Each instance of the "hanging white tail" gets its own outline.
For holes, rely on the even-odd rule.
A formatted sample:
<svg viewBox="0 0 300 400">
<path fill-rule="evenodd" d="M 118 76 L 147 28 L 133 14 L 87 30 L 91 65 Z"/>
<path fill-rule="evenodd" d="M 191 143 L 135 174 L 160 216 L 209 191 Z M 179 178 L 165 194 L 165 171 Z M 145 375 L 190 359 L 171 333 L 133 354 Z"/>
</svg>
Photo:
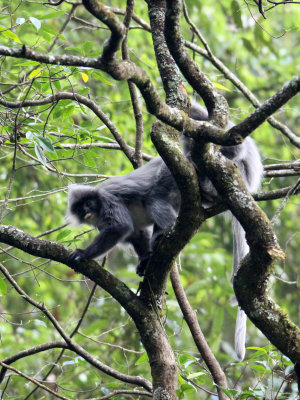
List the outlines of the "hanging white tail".
<svg viewBox="0 0 300 400">
<path fill-rule="evenodd" d="M 243 257 L 249 252 L 249 248 L 245 236 L 245 232 L 238 220 L 232 215 L 233 239 L 233 259 L 232 282 L 234 276 L 238 270 L 239 264 Z M 238 307 L 236 323 L 235 334 L 235 350 L 238 357 L 240 361 L 244 359 L 245 353 L 246 329 L 247 317 L 244 311 L 239 307 Z"/>
</svg>

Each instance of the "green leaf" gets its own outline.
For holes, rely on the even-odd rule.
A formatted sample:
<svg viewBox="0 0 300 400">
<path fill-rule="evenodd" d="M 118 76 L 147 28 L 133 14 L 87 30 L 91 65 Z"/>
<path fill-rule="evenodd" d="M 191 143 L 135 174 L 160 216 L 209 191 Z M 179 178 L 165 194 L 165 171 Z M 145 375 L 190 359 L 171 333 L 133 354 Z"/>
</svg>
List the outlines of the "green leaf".
<svg viewBox="0 0 300 400">
<path fill-rule="evenodd" d="M 268 353 L 266 349 L 265 348 L 255 347 L 251 346 L 253 347 L 247 347 L 247 349 L 252 350 L 256 350 L 256 352 L 251 355 L 251 358 L 255 358 L 260 357 L 263 355 L 267 355 Z"/>
<path fill-rule="evenodd" d="M 68 40 L 66 37 L 59 33 L 57 33 L 58 38 L 63 41 L 67 42 Z"/>
<path fill-rule="evenodd" d="M 240 394 L 239 395 L 239 400 L 246 399 L 250 400 L 249 399 L 249 398 L 251 399 L 255 399 L 259 400 L 262 398 L 257 396 L 256 396 L 254 392 L 250 391 L 246 391 Z"/>
<path fill-rule="evenodd" d="M 257 364 L 255 365 L 250 365 L 250 368 L 258 372 L 264 373 L 268 373 L 269 369 L 268 371 L 266 367 L 262 365 L 257 365 Z"/>
<path fill-rule="evenodd" d="M 99 72 L 93 72 L 92 74 L 94 79 L 96 79 L 108 85 L 113 86 L 115 85 L 109 81 L 102 76 Z"/>
<path fill-rule="evenodd" d="M 146 352 L 145 353 L 144 352 L 135 363 L 135 365 L 137 365 L 147 362 L 149 360 L 148 355 Z"/>
<path fill-rule="evenodd" d="M 195 373 L 190 374 L 186 377 L 189 379 L 193 379 L 200 376 L 206 375 L 206 373 L 204 372 L 197 372 Z"/>
<path fill-rule="evenodd" d="M 34 70 L 30 73 L 29 78 L 30 79 L 36 78 L 37 77 L 41 75 L 41 72 L 42 68 L 38 68 Z"/>
<path fill-rule="evenodd" d="M 233 15 L 234 22 L 239 28 L 243 28 L 243 26 L 241 16 L 241 4 L 236 0 L 232 0 L 231 5 L 232 17 Z"/>
<path fill-rule="evenodd" d="M 60 81 L 53 81 L 52 83 L 58 91 L 61 90 L 61 85 Z"/>
<path fill-rule="evenodd" d="M 5 282 L 2 278 L 1 276 L 0 279 L 0 292 L 2 295 L 6 295 L 7 291 L 7 287 Z"/>
<path fill-rule="evenodd" d="M 183 364 L 187 362 L 188 361 L 196 362 L 197 360 L 196 358 L 189 354 L 185 354 L 187 353 L 180 355 L 179 360 L 180 363 Z"/>
<path fill-rule="evenodd" d="M 184 378 L 180 375 L 178 377 L 178 383 L 181 387 L 185 382 Z"/>
<path fill-rule="evenodd" d="M 37 135 L 36 138 L 37 139 L 40 146 L 46 151 L 51 152 L 55 152 L 55 149 L 54 149 L 52 144 L 49 138 L 39 135 Z"/>
<path fill-rule="evenodd" d="M 57 241 L 59 241 L 63 239 L 69 235 L 72 231 L 68 229 L 63 229 L 65 230 L 60 231 L 56 238 Z"/>
<path fill-rule="evenodd" d="M 56 118 L 61 118 L 59 117 L 67 118 L 73 115 L 74 113 L 75 107 L 76 109 L 75 105 L 71 104 L 70 106 L 64 106 L 61 102 L 55 109 L 53 113 L 53 117 Z"/>
<path fill-rule="evenodd" d="M 195 389 L 191 384 L 185 383 L 180 386 L 181 391 L 194 391 Z"/>
<path fill-rule="evenodd" d="M 5 31 L 1 31 L 2 35 L 18 43 L 22 44 L 22 43 L 18 37 L 15 33 L 9 30 L 3 30 Z"/>
<path fill-rule="evenodd" d="M 25 62 L 20 62 L 16 63 L 16 66 L 33 66 L 40 65 L 40 63 L 35 61 L 23 61 Z"/>
<path fill-rule="evenodd" d="M 85 53 L 85 54 L 89 54 L 95 47 L 95 43 L 91 41 L 86 41 L 83 45 L 83 49 Z"/>
<path fill-rule="evenodd" d="M 44 165 L 48 164 L 47 163 L 47 159 L 44 154 L 42 147 L 37 144 L 35 144 L 35 153 L 40 162 Z"/>
<path fill-rule="evenodd" d="M 54 19 L 60 16 L 65 15 L 65 11 L 54 11 L 56 12 L 51 12 L 51 13 L 40 16 L 39 17 L 40 20 L 50 19 Z"/>
<path fill-rule="evenodd" d="M 97 163 L 94 156 L 88 152 L 87 151 L 84 155 L 84 163 L 88 166 L 94 168 L 98 167 L 97 166 Z"/>
<path fill-rule="evenodd" d="M 238 393 L 238 391 L 234 389 L 228 389 L 221 387 L 223 386 L 215 385 L 216 386 L 220 389 L 230 398 L 233 396 L 236 396 Z"/>
</svg>

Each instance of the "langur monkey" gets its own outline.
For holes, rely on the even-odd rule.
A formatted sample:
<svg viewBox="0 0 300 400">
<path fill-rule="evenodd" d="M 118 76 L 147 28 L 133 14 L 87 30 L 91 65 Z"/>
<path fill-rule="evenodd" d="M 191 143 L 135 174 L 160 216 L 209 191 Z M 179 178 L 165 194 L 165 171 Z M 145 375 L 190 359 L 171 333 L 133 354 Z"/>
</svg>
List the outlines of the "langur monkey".
<svg viewBox="0 0 300 400">
<path fill-rule="evenodd" d="M 96 186 L 89 186 L 77 184 L 70 185 L 69 190 L 67 216 L 68 220 L 76 224 L 86 223 L 97 228 L 100 232 L 86 249 L 78 249 L 72 252 L 69 259 L 70 262 L 79 262 L 86 259 L 92 259 L 105 254 L 119 242 L 132 244 L 139 260 L 136 271 L 138 275 L 143 276 L 153 248 L 158 240 L 165 231 L 174 224 L 178 214 L 181 200 L 179 191 L 175 181 L 163 160 L 158 156 L 145 165 L 126 175 L 111 178 Z M 235 163 L 239 169 L 250 191 L 255 192 L 259 187 L 261 180 L 263 168 L 260 156 L 254 141 L 248 136 L 241 145 L 229 146 L 224 146 L 220 148 L 221 153 Z M 241 259 L 247 254 L 249 249 L 245 237 L 245 232 L 235 217 L 233 217 L 234 254 L 233 276 L 236 272 Z M 238 310 L 235 338 L 235 347 L 238 357 L 241 361 L 245 356 L 246 315 L 240 307 Z M 212 199 L 217 198 L 217 192 L 209 179 L 201 172 L 197 170 L 204 206 L 212 205 Z M 208 120 L 206 109 L 194 102 L 191 109 L 191 118 L 198 120 Z M 183 138 L 184 150 L 188 158 L 190 158 L 191 139 Z M 233 123 L 229 122 L 227 128 L 233 127 Z"/>
</svg>

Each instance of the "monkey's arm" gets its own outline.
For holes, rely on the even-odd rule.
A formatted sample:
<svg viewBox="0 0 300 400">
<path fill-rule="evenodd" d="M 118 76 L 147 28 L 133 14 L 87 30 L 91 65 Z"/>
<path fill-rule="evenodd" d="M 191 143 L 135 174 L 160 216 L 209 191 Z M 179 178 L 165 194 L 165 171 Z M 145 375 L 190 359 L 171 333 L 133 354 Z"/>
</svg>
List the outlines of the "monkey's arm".
<svg viewBox="0 0 300 400">
<path fill-rule="evenodd" d="M 132 233 L 132 228 L 128 225 L 118 226 L 114 225 L 112 226 L 108 226 L 101 231 L 95 238 L 91 244 L 84 249 L 77 249 L 70 254 L 69 259 L 70 262 L 79 262 L 86 259 L 91 259 L 95 258 L 104 254 L 114 247 L 118 243 L 124 239 L 124 238 Z"/>
</svg>

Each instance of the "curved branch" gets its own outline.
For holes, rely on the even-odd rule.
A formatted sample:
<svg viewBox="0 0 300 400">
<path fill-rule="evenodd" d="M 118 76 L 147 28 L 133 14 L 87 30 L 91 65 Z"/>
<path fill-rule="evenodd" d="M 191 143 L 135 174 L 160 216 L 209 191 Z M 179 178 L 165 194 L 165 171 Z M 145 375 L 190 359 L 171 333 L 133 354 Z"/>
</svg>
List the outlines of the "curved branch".
<svg viewBox="0 0 300 400">
<path fill-rule="evenodd" d="M 16 369 L 0 361 L 0 364 L 3 368 L 8 369 L 12 371 L 29 381 L 33 383 L 37 386 L 50 393 L 54 398 L 58 398 L 64 400 L 72 400 L 69 398 L 67 398 L 63 396 L 52 390 L 45 385 L 41 383 L 36 379 L 31 377 Z"/>
<path fill-rule="evenodd" d="M 45 351 L 56 348 L 61 348 L 65 349 L 69 348 L 69 346 L 65 341 L 61 340 L 45 343 L 39 345 L 19 352 L 13 355 L 2 360 L 2 362 L 8 365 L 9 365 L 15 362 L 20 359 Z M 0 374 L 0 383 L 2 382 L 5 376 L 7 369 L 8 368 L 2 367 Z"/>
<path fill-rule="evenodd" d="M 300 164 L 299 160 L 296 161 L 292 162 L 294 161 L 278 164 L 269 164 L 264 166 L 264 170 L 267 171 L 272 170 L 289 169 L 293 169 L 297 171 L 300 171 Z"/>
<path fill-rule="evenodd" d="M 213 123 L 222 128 L 226 126 L 228 117 L 228 105 L 224 97 L 220 94 L 219 94 L 214 86 L 194 62 L 185 49 L 184 40 L 180 32 L 180 27 L 179 23 L 182 6 L 182 0 L 167 0 L 167 8 L 165 24 L 165 36 L 170 51 L 181 71 L 190 84 L 203 99 L 208 111 L 210 119 Z"/>
<path fill-rule="evenodd" d="M 300 193 L 300 188 L 299 188 L 295 190 L 297 183 L 294 185 L 283 188 L 275 190 L 264 192 L 255 193 L 252 195 L 255 201 L 265 201 L 279 199 L 284 197 L 289 194 L 289 196 L 295 195 L 299 193 Z M 204 218 L 207 219 L 212 218 L 212 217 L 217 215 L 228 210 L 228 206 L 223 202 L 219 202 L 221 203 L 217 203 L 210 207 L 205 209 L 204 212 Z"/>
<path fill-rule="evenodd" d="M 232 127 L 228 132 L 229 137 L 240 135 L 243 139 L 247 136 L 252 132 L 265 121 L 274 113 L 281 107 L 286 103 L 293 97 L 299 93 L 300 89 L 300 75 L 295 77 L 283 86 L 280 90 L 261 105 L 249 116 L 240 123 Z"/>
<path fill-rule="evenodd" d="M 97 0 L 83 0 L 82 2 L 86 9 L 93 15 L 98 19 L 107 25 L 111 32 L 111 36 L 106 42 L 103 49 L 102 60 L 104 62 L 110 62 L 110 60 L 114 58 L 115 53 L 120 49 L 123 38 L 125 37 L 126 29 L 125 25 L 121 23 L 121 22 L 111 9 L 107 7 Z"/>
<path fill-rule="evenodd" d="M 81 67 L 88 67 L 98 69 L 102 69 L 104 68 L 103 64 L 99 58 L 93 58 L 81 56 L 65 55 L 51 55 L 35 52 L 24 45 L 20 48 L 12 48 L 5 46 L 0 46 L 0 55 L 18 58 L 23 58 L 33 60 L 38 62 L 43 63 L 54 65 L 76 66 Z"/>
<path fill-rule="evenodd" d="M 86 276 L 105 290 L 112 295 L 133 318 L 140 317 L 145 310 L 144 306 L 137 296 L 121 281 L 119 280 L 103 268 L 99 268 L 99 264 L 93 260 L 74 264 L 69 264 L 67 261 L 70 254 L 71 250 L 58 243 L 51 241 L 40 240 L 12 226 L 0 225 L 0 241 L 13 246 L 32 255 L 53 260 L 64 264 L 75 270 L 75 272 L 80 273 Z"/>
</svg>

